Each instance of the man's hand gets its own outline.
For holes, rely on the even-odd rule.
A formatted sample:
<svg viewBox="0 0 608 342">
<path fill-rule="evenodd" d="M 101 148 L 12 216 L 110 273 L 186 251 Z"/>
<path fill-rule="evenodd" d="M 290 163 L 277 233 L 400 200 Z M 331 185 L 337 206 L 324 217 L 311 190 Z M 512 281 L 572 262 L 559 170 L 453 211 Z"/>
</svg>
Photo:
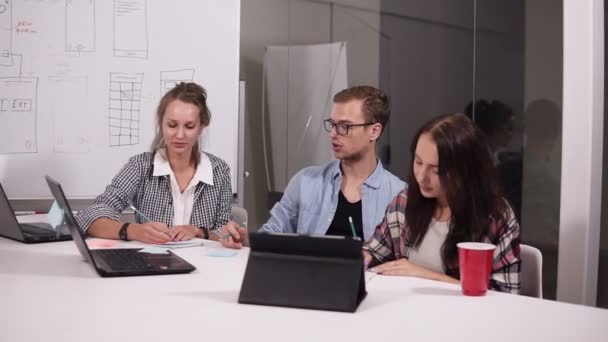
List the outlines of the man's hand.
<svg viewBox="0 0 608 342">
<path fill-rule="evenodd" d="M 410 262 L 406 258 L 402 258 L 397 260 L 388 262 L 382 264 L 372 268 L 370 271 L 380 274 L 385 275 L 400 276 L 404 276 L 423 277 L 425 269 L 421 267 Z"/>
<path fill-rule="evenodd" d="M 239 225 L 235 221 L 230 221 L 225 225 L 221 227 L 220 233 L 218 237 L 219 242 L 225 247 L 229 248 L 238 249 L 244 245 L 248 245 L 248 236 L 247 229 Z"/>
</svg>

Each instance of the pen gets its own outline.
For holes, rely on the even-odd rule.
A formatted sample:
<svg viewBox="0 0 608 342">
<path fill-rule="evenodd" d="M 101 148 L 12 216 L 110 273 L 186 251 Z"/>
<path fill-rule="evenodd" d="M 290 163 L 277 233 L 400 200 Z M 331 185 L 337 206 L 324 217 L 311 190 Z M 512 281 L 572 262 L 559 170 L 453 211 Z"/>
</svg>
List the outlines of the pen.
<svg viewBox="0 0 608 342">
<path fill-rule="evenodd" d="M 132 205 L 131 204 L 130 209 L 131 209 L 138 214 L 144 219 L 147 221 L 148 221 L 152 222 L 153 221 L 144 214 Z"/>
<path fill-rule="evenodd" d="M 353 237 L 357 237 L 356 232 L 356 230 L 351 216 L 348 217 L 348 218 L 350 225 Z M 365 270 L 368 268 L 368 264 L 366 263 L 364 263 L 364 268 Z M 366 242 L 364 241 L 363 240 L 363 245 L 369 248 Z"/>
<path fill-rule="evenodd" d="M 352 233 L 353 238 L 356 238 L 357 236 L 356 234 L 356 230 L 351 216 L 348 217 L 348 218 L 350 225 L 350 226 Z"/>
<path fill-rule="evenodd" d="M 231 235 L 230 233 L 226 233 L 226 234 L 220 237 L 219 240 L 224 240 L 228 239 Z M 237 228 L 237 229 L 244 228 L 244 227 L 238 224 L 236 224 Z"/>
</svg>

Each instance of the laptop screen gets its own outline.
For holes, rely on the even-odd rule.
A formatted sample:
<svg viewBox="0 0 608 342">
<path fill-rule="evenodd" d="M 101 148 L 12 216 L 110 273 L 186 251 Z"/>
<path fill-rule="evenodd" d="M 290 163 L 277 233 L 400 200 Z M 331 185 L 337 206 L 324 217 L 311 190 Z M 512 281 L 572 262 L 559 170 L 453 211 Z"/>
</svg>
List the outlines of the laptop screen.
<svg viewBox="0 0 608 342">
<path fill-rule="evenodd" d="M 83 233 L 80 229 L 78 224 L 74 217 L 70 207 L 60 184 L 49 176 L 45 176 L 45 178 L 52 194 L 62 210 L 63 210 L 67 225 L 78 249 L 85 259 L 95 265 L 87 245 L 84 239 Z"/>
<path fill-rule="evenodd" d="M 23 240 L 23 234 L 19 228 L 17 219 L 16 219 L 13 211 L 9 201 L 0 183 L 0 234 L 5 236 L 19 240 Z"/>
</svg>

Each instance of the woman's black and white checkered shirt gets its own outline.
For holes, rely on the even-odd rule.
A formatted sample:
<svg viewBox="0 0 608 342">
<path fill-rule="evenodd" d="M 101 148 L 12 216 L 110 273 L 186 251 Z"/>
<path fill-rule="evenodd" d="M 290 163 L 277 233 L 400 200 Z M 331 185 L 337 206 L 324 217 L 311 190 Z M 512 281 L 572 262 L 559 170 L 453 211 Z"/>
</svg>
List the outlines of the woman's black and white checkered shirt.
<svg viewBox="0 0 608 342">
<path fill-rule="evenodd" d="M 105 192 L 97 197 L 92 205 L 78 213 L 77 220 L 81 228 L 86 231 L 95 220 L 104 217 L 119 221 L 123 210 L 132 204 L 151 220 L 164 223 L 171 226 L 173 222 L 174 212 L 170 175 L 153 176 L 154 160 L 154 153 L 147 152 L 131 157 L 106 188 Z M 190 224 L 199 227 L 208 229 L 217 234 L 223 225 L 229 221 L 231 210 L 232 195 L 230 173 L 229 168 L 225 161 L 211 154 L 206 153 L 211 163 L 213 174 L 213 186 L 200 181 L 196 186 Z M 140 223 L 146 220 L 136 214 L 136 221 Z"/>
</svg>

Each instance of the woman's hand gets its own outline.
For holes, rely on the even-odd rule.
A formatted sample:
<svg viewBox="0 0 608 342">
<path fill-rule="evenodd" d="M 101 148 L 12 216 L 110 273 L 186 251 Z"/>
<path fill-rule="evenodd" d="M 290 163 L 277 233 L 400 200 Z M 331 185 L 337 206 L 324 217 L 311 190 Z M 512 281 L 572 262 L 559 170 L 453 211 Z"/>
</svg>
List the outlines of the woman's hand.
<svg viewBox="0 0 608 342">
<path fill-rule="evenodd" d="M 170 236 L 170 231 L 166 224 L 159 222 L 147 222 L 142 224 L 132 223 L 128 226 L 127 231 L 127 238 L 130 240 L 134 240 L 146 243 L 157 244 L 165 243 L 173 240 L 171 234 Z"/>
<path fill-rule="evenodd" d="M 181 225 L 179 226 L 174 226 L 168 230 L 173 242 L 174 241 L 184 241 L 189 240 L 197 236 L 200 229 L 192 225 Z"/>
<path fill-rule="evenodd" d="M 373 268 L 369 271 L 384 275 L 397 276 L 406 276 L 421 277 L 426 269 L 410 262 L 406 258 L 401 258 L 401 259 L 384 263 Z"/>
<path fill-rule="evenodd" d="M 405 258 L 401 258 L 401 259 L 385 263 L 372 268 L 370 271 L 383 275 L 396 276 L 407 276 L 416 277 L 433 280 L 456 284 L 458 284 L 459 280 L 451 277 L 443 273 L 436 272 L 413 263 Z"/>
<path fill-rule="evenodd" d="M 244 245 L 248 245 L 248 238 L 247 229 L 241 226 L 233 221 L 229 221 L 226 225 L 222 226 L 218 239 L 222 246 L 228 248 L 239 249 Z"/>
</svg>

